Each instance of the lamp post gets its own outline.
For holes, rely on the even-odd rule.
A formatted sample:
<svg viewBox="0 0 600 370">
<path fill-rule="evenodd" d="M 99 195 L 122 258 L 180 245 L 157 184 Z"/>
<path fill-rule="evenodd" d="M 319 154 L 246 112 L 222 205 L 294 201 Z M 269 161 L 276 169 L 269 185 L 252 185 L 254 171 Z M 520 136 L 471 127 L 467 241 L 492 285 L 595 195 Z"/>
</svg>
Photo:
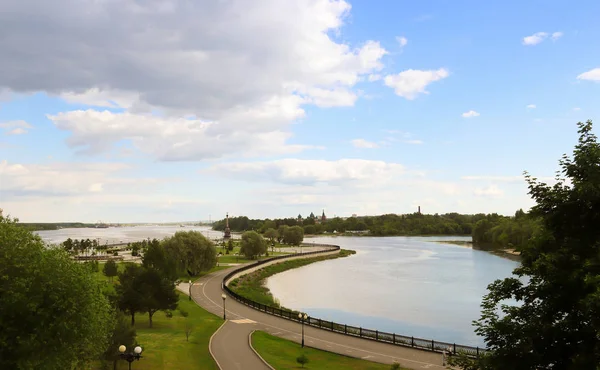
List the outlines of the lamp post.
<svg viewBox="0 0 600 370">
<path fill-rule="evenodd" d="M 308 317 L 306 313 L 303 314 L 299 312 L 298 317 L 301 321 L 302 325 L 302 337 L 301 346 L 304 347 L 304 322 Z"/>
<path fill-rule="evenodd" d="M 192 298 L 192 291 L 191 293 L 192 287 L 192 282 L 193 281 L 189 280 L 189 299 L 191 302 Z"/>
<path fill-rule="evenodd" d="M 120 357 L 128 362 L 129 366 L 129 370 L 131 370 L 131 363 L 135 360 L 139 360 L 141 357 L 142 349 L 140 346 L 136 346 L 132 352 L 125 353 L 126 349 L 126 345 L 123 345 L 119 346 Z"/>
<path fill-rule="evenodd" d="M 225 303 L 227 296 L 223 293 L 221 297 L 222 297 L 223 301 L 223 320 L 226 320 L 226 314 Z"/>
</svg>

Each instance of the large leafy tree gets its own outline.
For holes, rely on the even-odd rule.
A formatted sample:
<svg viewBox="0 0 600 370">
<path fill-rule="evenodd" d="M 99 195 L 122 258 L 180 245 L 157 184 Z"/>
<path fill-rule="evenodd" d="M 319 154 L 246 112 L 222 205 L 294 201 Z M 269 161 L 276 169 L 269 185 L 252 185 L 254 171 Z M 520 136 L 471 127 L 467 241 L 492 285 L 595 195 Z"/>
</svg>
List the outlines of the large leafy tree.
<svg viewBox="0 0 600 370">
<path fill-rule="evenodd" d="M 482 305 L 482 318 L 475 323 L 477 332 L 483 336 L 491 352 L 479 366 L 494 369 L 599 369 L 600 359 L 600 146 L 592 130 L 592 122 L 578 123 L 580 138 L 571 158 L 564 156 L 560 161 L 561 171 L 557 173 L 557 184 L 550 186 L 527 174 L 526 179 L 529 185 L 529 193 L 536 202 L 531 212 L 541 218 L 542 227 L 522 250 L 522 264 L 514 270 L 515 277 L 496 281 L 488 287 L 489 292 L 484 298 Z M 502 304 L 510 298 L 520 302 L 517 306 Z"/>
<path fill-rule="evenodd" d="M 173 257 L 168 254 L 163 245 L 155 239 L 155 240 L 149 243 L 142 259 L 143 265 L 146 268 L 152 268 L 158 270 L 164 277 L 175 281 L 177 278 L 177 264 Z"/>
<path fill-rule="evenodd" d="M 101 288 L 96 278 L 81 264 L 75 263 L 62 248 L 48 248 L 40 238 L 16 224 L 16 220 L 0 216 L 0 369 L 60 369 L 83 368 L 85 363 L 98 358 L 106 347 L 112 330 L 113 319 L 109 302 L 101 292 Z"/>
<path fill-rule="evenodd" d="M 255 258 L 260 255 L 265 253 L 267 245 L 265 239 L 261 235 L 254 231 L 247 231 L 242 235 L 240 252 L 244 255 L 249 258 Z"/>
<path fill-rule="evenodd" d="M 298 226 L 293 226 L 286 229 L 285 228 L 284 237 L 284 242 L 292 245 L 299 246 L 302 242 L 304 238 L 304 230 L 302 227 Z"/>
<path fill-rule="evenodd" d="M 117 304 L 120 310 L 131 316 L 131 326 L 135 325 L 135 314 L 139 312 L 144 312 L 143 301 L 144 297 L 139 285 L 139 277 L 143 271 L 143 267 L 132 263 L 127 263 L 124 270 L 118 274 L 119 279 L 119 283 L 116 287 L 118 297 Z"/>
<path fill-rule="evenodd" d="M 161 272 L 153 268 L 143 268 L 141 273 L 136 280 L 136 287 L 139 291 L 142 298 L 141 303 L 142 311 L 147 312 L 149 317 L 149 327 L 153 326 L 153 315 L 160 310 L 172 310 L 176 308 L 178 303 L 178 296 L 174 282 L 170 279 L 165 277 Z"/>
<path fill-rule="evenodd" d="M 189 231 L 185 232 L 177 232 L 171 238 L 166 238 L 163 242 L 164 247 L 169 257 L 175 261 L 179 274 L 187 272 L 191 275 L 196 275 L 203 271 L 207 271 L 216 265 L 216 249 L 212 242 L 199 232 L 195 231 Z"/>
</svg>

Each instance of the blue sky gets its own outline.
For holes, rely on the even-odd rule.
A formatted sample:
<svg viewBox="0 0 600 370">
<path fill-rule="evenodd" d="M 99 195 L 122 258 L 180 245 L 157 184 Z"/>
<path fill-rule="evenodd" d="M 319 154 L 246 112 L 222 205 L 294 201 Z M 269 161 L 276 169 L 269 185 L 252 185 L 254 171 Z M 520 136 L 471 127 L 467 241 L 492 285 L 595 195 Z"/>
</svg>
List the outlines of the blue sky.
<svg viewBox="0 0 600 370">
<path fill-rule="evenodd" d="M 252 217 L 285 217 L 322 211 L 340 216 L 414 212 L 419 204 L 425 213 L 509 213 L 532 206 L 522 175 L 524 169 L 543 179 L 552 178 L 561 154 L 571 152 L 577 138 L 576 122 L 600 118 L 600 31 L 598 2 L 536 1 L 525 2 L 437 1 L 350 1 L 318 0 L 210 1 L 196 4 L 173 0 L 80 1 L 60 0 L 51 7 L 41 0 L 35 5 L 9 0 L 0 4 L 0 32 L 8 36 L 0 41 L 0 208 L 24 221 L 157 222 L 222 218 L 225 212 Z"/>
</svg>

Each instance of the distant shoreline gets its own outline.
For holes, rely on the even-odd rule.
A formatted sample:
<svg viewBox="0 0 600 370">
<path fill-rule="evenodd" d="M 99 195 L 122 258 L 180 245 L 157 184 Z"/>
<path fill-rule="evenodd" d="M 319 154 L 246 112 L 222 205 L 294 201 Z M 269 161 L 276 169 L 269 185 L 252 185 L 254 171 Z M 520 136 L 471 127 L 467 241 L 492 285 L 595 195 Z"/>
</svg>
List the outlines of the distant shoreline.
<svg viewBox="0 0 600 370">
<path fill-rule="evenodd" d="M 462 246 L 464 247 L 482 251 L 491 253 L 500 257 L 506 258 L 511 260 L 521 262 L 520 252 L 513 249 L 482 249 L 474 248 L 472 241 L 466 241 L 450 240 L 448 241 L 435 241 L 436 243 L 447 244 L 452 244 Z"/>
</svg>

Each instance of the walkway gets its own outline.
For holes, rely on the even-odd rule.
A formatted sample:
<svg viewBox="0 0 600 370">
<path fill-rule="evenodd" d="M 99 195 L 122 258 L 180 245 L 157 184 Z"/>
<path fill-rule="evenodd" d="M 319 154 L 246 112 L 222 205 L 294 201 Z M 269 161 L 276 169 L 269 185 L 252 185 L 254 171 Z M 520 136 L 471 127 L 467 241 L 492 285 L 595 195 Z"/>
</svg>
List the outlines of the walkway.
<svg viewBox="0 0 600 370">
<path fill-rule="evenodd" d="M 285 339 L 300 343 L 301 339 L 301 324 L 258 311 L 240 303 L 228 296 L 226 300 L 226 309 L 227 323 L 218 330 L 213 337 L 210 347 L 211 352 L 222 370 L 235 370 L 239 369 L 256 370 L 269 369 L 256 355 L 249 346 L 248 339 L 252 330 L 261 330 Z M 441 354 L 388 344 L 360 338 L 352 337 L 312 327 L 305 326 L 305 345 L 312 347 L 349 356 L 387 364 L 398 362 L 401 366 L 412 369 L 422 369 L 443 370 Z M 223 316 L 223 305 L 221 284 L 224 276 L 237 267 L 228 269 L 209 274 L 196 281 L 192 287 L 192 297 L 195 302 L 210 312 Z M 182 287 L 182 291 L 186 291 L 188 287 Z"/>
</svg>

